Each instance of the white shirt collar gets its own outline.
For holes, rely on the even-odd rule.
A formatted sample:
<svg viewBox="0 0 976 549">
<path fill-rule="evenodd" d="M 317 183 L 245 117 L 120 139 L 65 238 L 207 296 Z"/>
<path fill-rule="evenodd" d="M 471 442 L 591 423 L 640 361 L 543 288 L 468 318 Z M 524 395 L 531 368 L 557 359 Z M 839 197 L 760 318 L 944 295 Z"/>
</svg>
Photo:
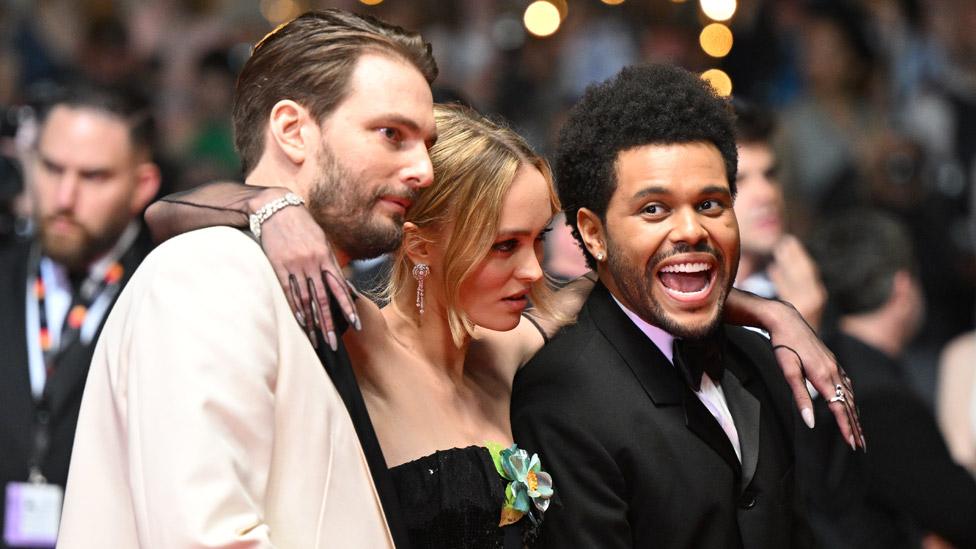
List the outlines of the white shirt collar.
<svg viewBox="0 0 976 549">
<path fill-rule="evenodd" d="M 668 332 L 647 322 L 624 305 L 611 293 L 611 296 L 616 303 L 628 317 L 659 349 L 663 353 L 667 360 L 673 364 L 673 342 L 675 337 Z"/>
</svg>

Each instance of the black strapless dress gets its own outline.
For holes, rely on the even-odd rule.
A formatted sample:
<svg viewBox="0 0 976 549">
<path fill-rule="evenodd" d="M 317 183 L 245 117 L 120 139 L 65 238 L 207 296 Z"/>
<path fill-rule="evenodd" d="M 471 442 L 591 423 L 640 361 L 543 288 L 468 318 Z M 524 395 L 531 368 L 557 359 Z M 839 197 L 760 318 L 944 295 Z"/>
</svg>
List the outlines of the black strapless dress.
<svg viewBox="0 0 976 549">
<path fill-rule="evenodd" d="M 413 549 L 515 549 L 529 546 L 534 533 L 528 515 L 512 525 L 498 527 L 508 482 L 497 473 L 488 448 L 472 446 L 440 451 L 390 469 L 402 510 L 401 515 L 405 522 Z"/>
</svg>

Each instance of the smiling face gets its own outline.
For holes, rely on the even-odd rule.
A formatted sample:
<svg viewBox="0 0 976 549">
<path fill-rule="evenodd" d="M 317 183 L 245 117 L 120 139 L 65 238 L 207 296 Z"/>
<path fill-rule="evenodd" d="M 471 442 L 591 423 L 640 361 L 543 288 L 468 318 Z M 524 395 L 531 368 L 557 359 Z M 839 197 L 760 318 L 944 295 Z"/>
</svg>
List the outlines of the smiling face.
<svg viewBox="0 0 976 549">
<path fill-rule="evenodd" d="M 542 235 L 553 214 L 550 186 L 539 170 L 523 163 L 502 202 L 497 234 L 487 256 L 476 265 L 471 273 L 462 283 L 459 290 L 459 306 L 474 324 L 491 330 L 502 331 L 510 330 L 518 325 L 521 314 L 528 304 L 528 296 L 532 286 L 542 278 Z"/>
<path fill-rule="evenodd" d="M 679 337 L 701 337 L 716 328 L 738 264 L 739 236 L 723 159 L 713 144 L 696 142 L 670 145 L 647 145 L 620 152 L 616 164 L 617 187 L 610 200 L 603 223 L 589 210 L 582 210 L 578 220 L 587 246 L 594 255 L 605 254 L 606 260 L 599 264 L 599 276 L 614 296 L 643 319 Z"/>
<path fill-rule="evenodd" d="M 436 138 L 430 88 L 423 76 L 413 65 L 388 55 L 365 54 L 359 60 L 352 74 L 347 98 L 322 123 L 322 145 L 316 160 L 320 174 L 309 191 L 309 209 L 337 247 L 350 257 L 355 259 L 373 257 L 396 248 L 401 240 L 404 215 L 415 199 L 418 190 L 431 184 L 434 175 L 427 149 Z"/>
</svg>

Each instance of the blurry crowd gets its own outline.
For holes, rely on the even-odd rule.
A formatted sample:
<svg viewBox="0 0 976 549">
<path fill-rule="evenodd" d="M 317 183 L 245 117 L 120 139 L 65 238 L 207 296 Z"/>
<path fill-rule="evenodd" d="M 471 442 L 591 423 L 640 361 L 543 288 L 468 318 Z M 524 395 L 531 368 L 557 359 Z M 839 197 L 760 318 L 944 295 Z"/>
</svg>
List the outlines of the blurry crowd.
<svg viewBox="0 0 976 549">
<path fill-rule="evenodd" d="M 774 110 L 780 117 L 776 139 L 792 229 L 803 239 L 822 217 L 853 206 L 875 204 L 893 212 L 909 224 L 918 248 L 929 311 L 920 342 L 929 352 L 973 325 L 976 299 L 972 181 L 976 172 L 976 34 L 976 4 L 963 0 L 743 0 L 728 23 L 734 35 L 734 46 L 726 58 L 710 58 L 699 45 L 699 33 L 707 20 L 695 2 L 646 1 L 607 5 L 595 0 L 568 2 L 560 30 L 548 38 L 534 38 L 521 24 L 525 2 L 400 0 L 368 6 L 355 1 L 234 2 L 219 0 L 121 1 L 11 0 L 0 10 L 0 105 L 7 109 L 0 130 L 9 138 L 24 115 L 19 107 L 43 95 L 45 86 L 70 75 L 141 88 L 151 95 L 157 118 L 164 191 L 182 190 L 214 179 L 241 177 L 228 123 L 234 79 L 253 42 L 282 18 L 310 8 L 333 6 L 357 10 L 421 31 L 432 42 L 441 70 L 437 84 L 444 98 L 462 98 L 483 112 L 501 115 L 543 152 L 548 151 L 565 112 L 589 83 L 607 78 L 626 65 L 642 62 L 668 62 L 699 71 L 718 66 L 732 77 L 733 94 Z M 930 371 L 920 381 L 932 391 Z M 7 185 L 0 196 L 7 201 L 13 193 Z"/>
<path fill-rule="evenodd" d="M 255 41 L 282 20 L 311 8 L 339 7 L 373 15 L 420 32 L 432 42 L 441 72 L 435 87 L 435 99 L 459 100 L 507 121 L 543 153 L 549 152 L 566 111 L 589 84 L 613 76 L 621 67 L 642 62 L 670 62 L 696 72 L 719 67 L 732 78 L 734 99 L 770 115 L 763 136 L 740 135 L 740 145 L 756 142 L 770 149 L 758 173 L 776 181 L 771 199 L 777 239 L 792 234 L 786 247 L 749 250 L 759 236 L 743 233 L 743 254 L 758 253 L 754 271 L 766 269 L 770 295 L 785 297 L 793 283 L 802 298 L 812 298 L 812 315 L 795 303 L 812 325 L 840 325 L 855 307 L 830 300 L 861 293 L 844 278 L 846 270 L 859 285 L 871 286 L 870 273 L 856 272 L 859 255 L 877 253 L 882 242 L 845 250 L 844 246 L 868 231 L 886 231 L 887 221 L 836 226 L 826 224 L 851 212 L 878 211 L 900 226 L 910 262 L 889 267 L 911 272 L 919 294 L 905 295 L 914 325 L 896 350 L 913 390 L 939 417 L 953 455 L 976 473 L 976 188 L 976 6 L 972 0 L 741 0 L 730 22 L 735 44 L 726 58 L 710 58 L 699 46 L 699 32 L 708 21 L 694 0 L 629 0 L 614 6 L 595 0 L 568 0 L 561 28 L 549 38 L 535 38 L 521 25 L 525 0 L 387 0 L 373 7 L 355 1 L 109 0 L 7 0 L 0 8 L 0 239 L 30 232 L 31 201 L 24 197 L 24 172 L 19 162 L 37 139 L 33 109 L 61 82 L 75 78 L 136 89 L 149 97 L 156 121 L 155 150 L 163 195 L 220 179 L 241 180 L 240 163 L 234 150 L 230 120 L 235 77 Z M 576 244 L 564 231 L 549 238 L 546 260 L 553 276 L 570 279 L 584 269 Z M 775 272 L 776 261 L 801 270 Z"/>
</svg>

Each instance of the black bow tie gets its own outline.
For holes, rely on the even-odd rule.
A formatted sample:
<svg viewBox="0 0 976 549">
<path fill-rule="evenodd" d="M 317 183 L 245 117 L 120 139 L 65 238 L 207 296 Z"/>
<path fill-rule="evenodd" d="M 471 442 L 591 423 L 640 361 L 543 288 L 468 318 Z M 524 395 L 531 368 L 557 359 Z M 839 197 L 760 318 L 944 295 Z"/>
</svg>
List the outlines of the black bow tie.
<svg viewBox="0 0 976 549">
<path fill-rule="evenodd" d="M 673 362 L 688 385 L 696 392 L 700 390 L 702 374 L 707 373 L 714 382 L 719 383 L 724 372 L 724 336 L 721 327 L 711 334 L 701 339 L 674 339 L 673 346 Z"/>
</svg>

